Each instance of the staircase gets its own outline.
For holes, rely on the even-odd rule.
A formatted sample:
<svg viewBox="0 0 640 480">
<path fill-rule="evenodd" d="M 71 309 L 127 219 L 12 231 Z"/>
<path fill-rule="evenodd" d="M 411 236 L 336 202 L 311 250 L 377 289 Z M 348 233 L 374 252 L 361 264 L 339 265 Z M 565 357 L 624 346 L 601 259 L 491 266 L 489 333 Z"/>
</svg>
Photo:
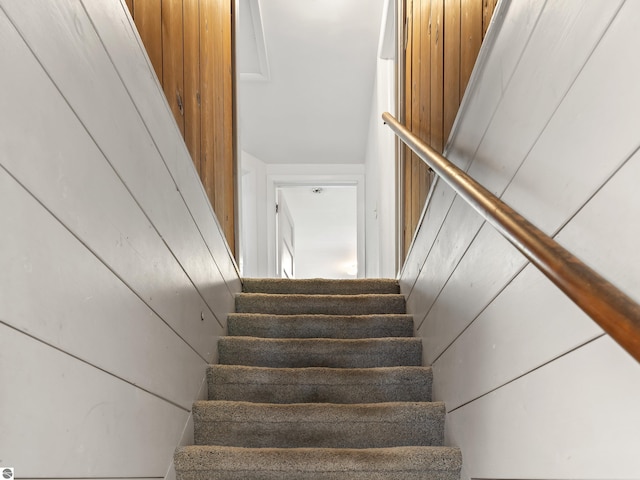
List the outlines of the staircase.
<svg viewBox="0 0 640 480">
<path fill-rule="evenodd" d="M 236 297 L 236 312 L 228 317 L 228 336 L 219 340 L 219 364 L 210 366 L 208 372 L 209 400 L 196 402 L 193 407 L 195 446 L 179 447 L 174 458 L 177 480 L 236 479 L 282 480 L 315 479 L 403 479 L 456 480 L 460 479 L 461 455 L 459 449 L 443 447 L 445 409 L 443 403 L 431 402 L 431 368 L 422 366 L 422 343 L 413 336 L 413 319 L 406 314 L 405 303 L 395 280 L 314 280 L 244 279 L 242 293 Z"/>
</svg>

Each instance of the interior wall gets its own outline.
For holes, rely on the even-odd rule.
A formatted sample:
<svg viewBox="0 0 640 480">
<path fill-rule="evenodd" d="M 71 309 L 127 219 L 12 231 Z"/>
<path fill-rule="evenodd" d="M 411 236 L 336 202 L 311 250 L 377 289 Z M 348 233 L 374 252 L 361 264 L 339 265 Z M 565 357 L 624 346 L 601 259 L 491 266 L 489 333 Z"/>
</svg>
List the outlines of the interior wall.
<svg viewBox="0 0 640 480">
<path fill-rule="evenodd" d="M 0 381 L 5 387 L 0 394 L 0 448 L 3 466 L 12 466 L 18 478 L 170 478 L 174 447 L 192 437 L 189 420 L 192 401 L 204 395 L 205 366 L 216 359 L 216 338 L 224 333 L 226 314 L 233 309 L 233 294 L 241 289 L 239 277 L 221 230 L 127 10 L 126 2 L 0 0 L 0 87 L 4 93 L 0 119 Z"/>
<path fill-rule="evenodd" d="M 395 93 L 395 63 L 393 59 L 379 59 L 377 63 L 376 81 L 372 101 L 365 166 L 367 186 L 366 191 L 366 276 L 370 278 L 380 277 L 393 278 L 397 275 L 396 258 L 396 187 L 395 138 L 392 132 L 381 120 L 382 113 L 395 111 L 394 97 Z"/>
<path fill-rule="evenodd" d="M 235 253 L 236 152 L 234 141 L 234 107 L 233 20 L 234 0 L 127 0 L 127 5 L 169 105 L 224 232 L 231 249 Z"/>
<path fill-rule="evenodd" d="M 413 133 L 437 151 L 441 153 L 449 136 L 483 40 L 489 27 L 497 0 L 405 0 L 405 19 L 403 23 L 406 34 L 403 63 L 404 81 L 404 99 L 401 120 Z M 402 154 L 404 170 L 402 174 L 403 184 L 403 255 L 408 251 L 420 220 L 434 177 L 424 162 L 405 147 Z"/>
<path fill-rule="evenodd" d="M 372 98 L 365 161 L 365 172 L 367 184 L 366 195 L 366 277 L 373 278 L 379 277 L 393 278 L 397 275 L 396 252 L 396 178 L 395 137 L 389 128 L 385 126 L 381 119 L 382 112 L 396 113 L 395 99 L 396 95 L 396 63 L 395 56 L 396 44 L 395 13 L 397 8 L 395 0 L 386 0 L 383 9 L 376 67 L 376 74 Z"/>
<path fill-rule="evenodd" d="M 425 362 L 434 366 L 434 396 L 447 406 L 446 443 L 462 447 L 464 461 L 462 478 L 631 479 L 639 478 L 640 366 L 592 321 L 446 187 L 438 181 L 401 276 L 401 287 L 416 322 L 416 333 L 424 339 Z M 640 3 L 617 1 L 594 4 L 573 0 L 546 2 L 531 0 L 498 3 L 497 21 L 485 41 L 445 154 L 481 183 L 639 302 L 640 282 L 638 239 L 640 211 L 640 195 L 635 184 L 640 174 L 640 90 L 640 59 L 632 46 L 640 42 Z"/>
<path fill-rule="evenodd" d="M 240 244 L 239 258 L 240 268 L 243 276 L 249 278 L 258 278 L 268 276 L 267 261 L 267 247 L 263 237 L 266 233 L 266 216 L 264 212 L 264 204 L 266 197 L 266 164 L 261 160 L 245 151 L 240 151 L 240 167 L 241 177 L 239 200 L 240 228 L 239 234 Z"/>
</svg>

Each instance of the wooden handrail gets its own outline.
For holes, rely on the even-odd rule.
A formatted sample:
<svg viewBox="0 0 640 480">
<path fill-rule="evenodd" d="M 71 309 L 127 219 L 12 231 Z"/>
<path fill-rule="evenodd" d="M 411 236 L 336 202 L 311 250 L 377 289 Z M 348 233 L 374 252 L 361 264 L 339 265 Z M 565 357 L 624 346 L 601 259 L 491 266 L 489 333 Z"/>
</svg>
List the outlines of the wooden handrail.
<svg viewBox="0 0 640 480">
<path fill-rule="evenodd" d="M 419 139 L 389 113 L 383 113 L 382 118 L 403 142 L 408 146 L 439 176 L 462 198 L 469 204 L 572 300 L 579 307 L 593 319 L 607 333 L 640 363 L 640 305 L 633 300 L 498 198 L 468 175 Z"/>
</svg>

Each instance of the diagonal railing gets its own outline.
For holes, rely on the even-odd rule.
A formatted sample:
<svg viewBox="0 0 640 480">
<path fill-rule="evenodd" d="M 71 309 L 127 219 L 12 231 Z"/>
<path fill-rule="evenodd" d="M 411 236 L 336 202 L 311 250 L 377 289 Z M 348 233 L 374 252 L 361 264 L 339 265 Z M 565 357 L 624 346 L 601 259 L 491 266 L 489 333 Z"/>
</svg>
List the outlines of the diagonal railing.
<svg viewBox="0 0 640 480">
<path fill-rule="evenodd" d="M 640 305 L 535 226 L 448 160 L 419 139 L 389 113 L 384 113 L 382 117 L 384 121 L 396 134 L 417 155 L 463 199 L 470 205 L 513 245 L 579 307 L 593 319 L 607 333 L 640 363 Z"/>
</svg>

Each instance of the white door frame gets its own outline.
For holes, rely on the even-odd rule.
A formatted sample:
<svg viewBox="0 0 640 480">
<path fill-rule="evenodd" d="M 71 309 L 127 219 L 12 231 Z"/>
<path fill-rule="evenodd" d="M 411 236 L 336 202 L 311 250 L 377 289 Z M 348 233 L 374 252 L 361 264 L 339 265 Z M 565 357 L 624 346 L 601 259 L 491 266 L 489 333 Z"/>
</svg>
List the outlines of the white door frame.
<svg viewBox="0 0 640 480">
<path fill-rule="evenodd" d="M 276 192 L 276 199 L 278 207 L 276 214 L 276 270 L 280 278 L 295 278 L 295 226 L 285 198 L 281 192 Z M 286 249 L 289 260 L 288 265 L 288 269 L 283 269 L 283 253 Z M 288 237 L 284 235 L 288 233 Z"/>
<path fill-rule="evenodd" d="M 358 268 L 357 277 L 362 278 L 365 274 L 365 185 L 365 174 L 268 174 L 267 179 L 267 201 L 265 207 L 265 211 L 267 222 L 267 249 L 268 271 L 269 276 L 278 277 L 276 257 L 276 214 L 275 210 L 276 200 L 276 190 L 281 187 L 302 186 L 355 186 L 357 194 L 357 254 Z"/>
</svg>

